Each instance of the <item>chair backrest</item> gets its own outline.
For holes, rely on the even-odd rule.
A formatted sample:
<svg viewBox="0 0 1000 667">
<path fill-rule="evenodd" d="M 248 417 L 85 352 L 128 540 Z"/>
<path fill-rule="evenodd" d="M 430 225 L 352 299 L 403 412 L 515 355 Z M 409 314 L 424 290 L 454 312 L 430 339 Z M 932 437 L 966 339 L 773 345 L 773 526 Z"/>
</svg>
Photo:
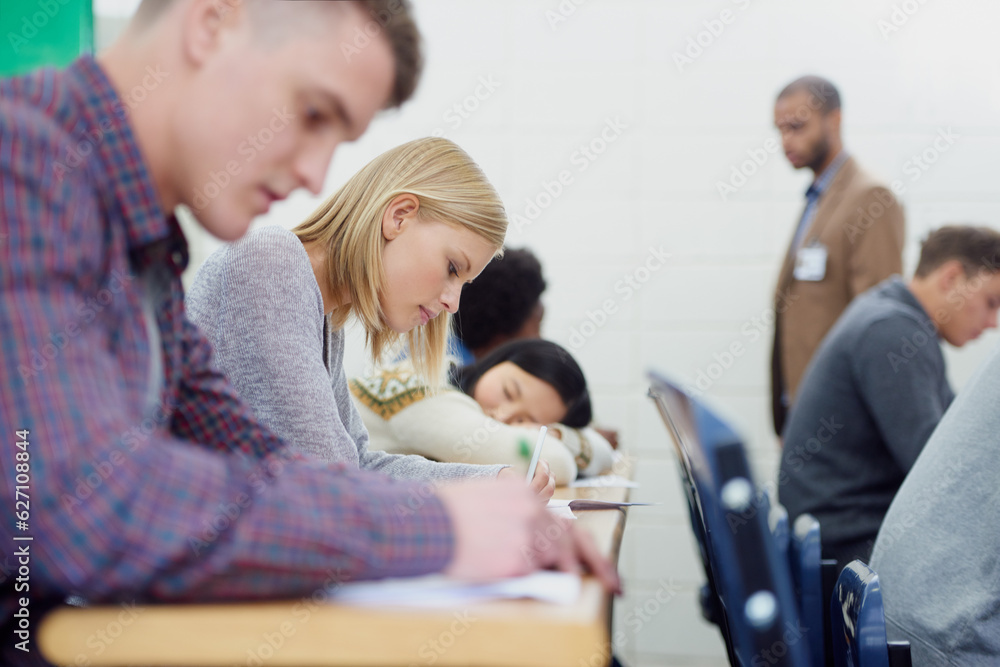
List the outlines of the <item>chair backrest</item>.
<svg viewBox="0 0 1000 667">
<path fill-rule="evenodd" d="M 877 574 L 860 560 L 855 560 L 844 567 L 837 581 L 831 601 L 832 648 L 836 667 L 910 667 L 909 643 L 905 642 L 887 642 L 883 603 Z"/>
<path fill-rule="evenodd" d="M 769 506 L 768 517 L 769 528 L 781 555 L 787 559 L 790 553 L 792 534 L 791 536 L 787 510 L 781 505 L 776 503 Z"/>
<path fill-rule="evenodd" d="M 766 495 L 755 485 L 742 441 L 727 424 L 676 384 L 656 373 L 650 373 L 651 385 L 650 393 L 663 417 L 676 449 L 691 515 L 693 530 L 698 540 L 707 579 L 706 596 L 720 618 L 719 624 L 732 664 L 749 666 L 759 664 L 795 667 L 810 665 L 807 638 L 799 632 L 800 624 L 787 560 L 771 533 L 767 517 L 770 506 Z"/>
<path fill-rule="evenodd" d="M 829 620 L 828 615 L 830 595 L 824 583 L 824 567 L 835 568 L 835 561 L 823 561 L 821 557 L 820 528 L 819 521 L 809 514 L 803 514 L 797 517 L 792 528 L 789 550 L 789 561 L 795 593 L 798 600 L 801 621 L 809 633 L 812 664 L 816 667 L 821 667 L 827 664 L 826 648 L 829 631 Z"/>
</svg>

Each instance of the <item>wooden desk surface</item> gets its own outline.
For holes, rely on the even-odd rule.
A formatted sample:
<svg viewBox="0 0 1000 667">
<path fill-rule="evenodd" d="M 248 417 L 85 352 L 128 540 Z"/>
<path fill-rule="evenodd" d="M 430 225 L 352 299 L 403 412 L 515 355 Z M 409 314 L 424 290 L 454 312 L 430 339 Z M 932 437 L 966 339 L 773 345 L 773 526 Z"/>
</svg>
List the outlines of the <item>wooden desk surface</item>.
<svg viewBox="0 0 1000 667">
<path fill-rule="evenodd" d="M 196 665 L 204 667 L 223 665 L 311 666 L 316 665 L 495 665 L 556 666 L 605 665 L 609 660 L 610 598 L 593 578 L 584 578 L 581 596 L 575 605 L 564 606 L 528 600 L 502 601 L 468 605 L 458 609 L 367 608 L 343 606 L 303 598 L 255 603 L 148 605 L 129 615 L 119 606 L 57 609 L 42 621 L 38 643 L 49 660 L 60 665 Z M 625 518 L 623 509 L 577 512 L 579 525 L 591 533 L 602 552 L 617 560 Z M 628 488 L 566 488 L 557 490 L 556 498 L 592 498 L 620 501 L 627 500 Z"/>
</svg>

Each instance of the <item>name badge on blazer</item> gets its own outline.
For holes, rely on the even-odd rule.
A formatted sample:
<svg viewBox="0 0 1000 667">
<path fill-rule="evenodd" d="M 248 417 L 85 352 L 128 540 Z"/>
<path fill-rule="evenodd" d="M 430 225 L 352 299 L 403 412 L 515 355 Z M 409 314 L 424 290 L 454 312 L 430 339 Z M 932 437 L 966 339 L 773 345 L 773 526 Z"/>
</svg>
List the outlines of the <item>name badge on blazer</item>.
<svg viewBox="0 0 1000 667">
<path fill-rule="evenodd" d="M 801 247 L 798 251 L 797 250 L 793 275 L 796 280 L 815 282 L 823 280 L 825 276 L 828 253 L 827 249 L 824 245 L 814 241 L 811 245 Z"/>
</svg>

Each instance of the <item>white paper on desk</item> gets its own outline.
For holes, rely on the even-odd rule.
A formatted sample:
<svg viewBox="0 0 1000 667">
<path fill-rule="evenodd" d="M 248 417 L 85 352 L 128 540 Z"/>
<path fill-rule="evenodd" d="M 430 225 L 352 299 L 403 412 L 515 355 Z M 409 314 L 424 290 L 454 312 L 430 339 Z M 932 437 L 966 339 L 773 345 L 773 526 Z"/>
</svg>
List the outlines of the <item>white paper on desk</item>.
<svg viewBox="0 0 1000 667">
<path fill-rule="evenodd" d="M 583 478 L 575 480 L 568 485 L 570 487 L 595 487 L 599 488 L 610 487 L 639 488 L 640 484 L 619 475 L 599 475 L 593 477 Z"/>
<path fill-rule="evenodd" d="M 470 583 L 439 575 L 405 578 L 388 579 L 370 582 L 351 582 L 341 585 L 330 598 L 334 603 L 366 606 L 449 607 L 491 600 L 529 598 L 551 603 L 568 605 L 576 602 L 580 595 L 581 579 L 579 575 L 561 572 L 541 571 L 529 575 L 483 583 Z"/>
<path fill-rule="evenodd" d="M 577 518 L 573 513 L 569 506 L 569 500 L 558 499 L 550 498 L 547 503 L 547 510 L 554 515 L 565 519 L 576 520 Z"/>
</svg>

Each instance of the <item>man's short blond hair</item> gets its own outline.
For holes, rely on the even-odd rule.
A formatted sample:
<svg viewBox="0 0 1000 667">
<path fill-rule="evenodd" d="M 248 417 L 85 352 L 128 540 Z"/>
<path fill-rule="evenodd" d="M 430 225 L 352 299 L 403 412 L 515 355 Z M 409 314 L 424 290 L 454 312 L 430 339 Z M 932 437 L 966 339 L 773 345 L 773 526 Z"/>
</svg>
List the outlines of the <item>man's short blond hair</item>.
<svg viewBox="0 0 1000 667">
<path fill-rule="evenodd" d="M 351 0 L 351 3 L 361 8 L 369 18 L 364 27 L 365 39 L 371 39 L 383 35 L 390 47 L 394 57 L 394 83 L 386 108 L 399 107 L 412 96 L 417 86 L 423 67 L 423 59 L 421 38 L 413 16 L 410 0 Z M 256 28 L 281 37 L 295 36 L 317 23 L 313 14 L 317 11 L 339 11 L 347 4 L 338 0 L 215 0 L 221 9 L 247 6 Z M 142 30 L 154 25 L 176 0 L 142 0 L 133 19 L 133 27 Z M 345 57 L 350 57 L 352 50 L 357 50 L 356 44 L 344 42 L 340 48 Z"/>
</svg>

